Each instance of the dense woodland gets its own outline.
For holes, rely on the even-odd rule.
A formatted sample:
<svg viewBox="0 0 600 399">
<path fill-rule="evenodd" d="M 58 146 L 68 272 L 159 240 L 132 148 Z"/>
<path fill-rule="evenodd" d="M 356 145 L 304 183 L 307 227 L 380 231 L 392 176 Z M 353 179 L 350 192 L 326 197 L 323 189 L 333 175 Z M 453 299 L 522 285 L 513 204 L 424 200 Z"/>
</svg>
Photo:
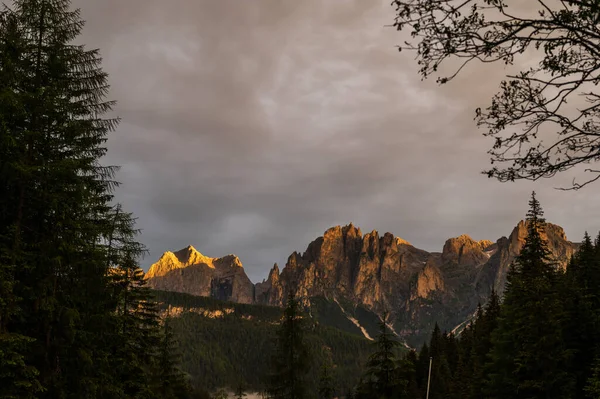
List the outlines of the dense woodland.
<svg viewBox="0 0 600 399">
<path fill-rule="evenodd" d="M 115 167 L 101 165 L 107 137 L 119 121 L 105 117 L 114 103 L 104 98 L 108 91 L 107 76 L 102 70 L 99 53 L 74 44 L 83 25 L 78 11 L 71 11 L 69 0 L 19 0 L 0 10 L 0 398 L 183 398 L 191 394 L 186 376 L 180 369 L 172 333 L 168 324 L 159 322 L 157 305 L 144 285 L 143 273 L 136 262 L 145 250 L 137 241 L 133 217 L 113 201 Z"/>
<path fill-rule="evenodd" d="M 277 333 L 283 310 L 276 307 L 223 302 L 215 299 L 165 291 L 155 291 L 155 297 L 163 314 L 172 314 L 170 322 L 182 352 L 182 369 L 188 372 L 192 386 L 213 391 L 225 387 L 232 391 L 239 386 L 250 392 L 264 392 L 269 387 L 270 373 L 269 365 L 276 348 Z M 330 370 L 331 384 L 340 392 L 349 391 L 357 382 L 371 350 L 370 342 L 364 338 L 317 322 L 301 309 L 307 323 L 304 335 L 309 351 L 306 357 L 310 359 L 307 387 L 316 395 L 317 385 L 309 382 L 318 380 L 321 367 L 329 361 L 336 367 Z M 201 312 L 212 312 L 218 316 L 205 315 Z M 178 309 L 184 310 L 174 318 Z"/>
<path fill-rule="evenodd" d="M 459 337 L 434 329 L 431 340 L 417 352 L 404 353 L 383 320 L 375 343 L 345 336 L 343 332 L 319 326 L 307 316 L 296 297 L 290 296 L 285 310 L 261 308 L 264 317 L 274 318 L 269 326 L 251 319 L 206 318 L 199 324 L 192 313 L 179 317 L 160 317 L 159 303 L 144 285 L 143 273 L 137 262 L 146 249 L 137 241 L 133 216 L 113 201 L 115 167 L 102 165 L 107 135 L 115 129 L 119 121 L 105 117 L 114 103 L 105 99 L 108 90 L 107 75 L 102 71 L 99 53 L 74 44 L 83 26 L 79 12 L 71 10 L 69 0 L 18 0 L 0 13 L 0 398 L 174 398 L 205 397 L 218 386 L 232 388 L 240 398 L 247 387 L 262 390 L 265 396 L 276 398 L 418 398 L 426 395 L 431 360 L 430 398 L 527 398 L 596 399 L 600 397 L 600 238 L 593 240 L 586 234 L 582 246 L 565 271 L 558 269 L 540 234 L 544 227 L 543 212 L 533 195 L 527 219 L 529 232 L 524 249 L 511 267 L 505 292 L 493 295 Z M 229 344 L 229 354 L 220 353 L 225 346 L 201 345 L 206 334 Z M 230 356 L 241 358 L 239 362 L 225 362 Z"/>
</svg>

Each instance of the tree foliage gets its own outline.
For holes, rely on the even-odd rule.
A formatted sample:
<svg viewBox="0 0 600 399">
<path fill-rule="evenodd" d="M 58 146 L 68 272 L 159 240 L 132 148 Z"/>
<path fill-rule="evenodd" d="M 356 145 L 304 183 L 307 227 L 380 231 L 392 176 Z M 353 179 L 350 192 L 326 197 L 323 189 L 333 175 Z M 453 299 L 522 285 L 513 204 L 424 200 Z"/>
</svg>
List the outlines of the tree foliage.
<svg viewBox="0 0 600 399">
<path fill-rule="evenodd" d="M 308 327 L 308 321 L 302 311 L 300 302 L 291 291 L 288 297 L 281 324 L 277 332 L 276 348 L 272 360 L 270 391 L 271 397 L 275 399 L 302 399 L 308 396 L 307 376 L 312 364 L 309 350 L 306 340 L 306 334 Z"/>
<path fill-rule="evenodd" d="M 517 73 L 509 75 L 500 84 L 500 92 L 493 97 L 490 105 L 476 110 L 477 125 L 486 129 L 485 135 L 494 138 L 494 144 L 489 153 L 494 166 L 484 173 L 501 181 L 513 181 L 519 179 L 535 180 L 548 177 L 580 165 L 593 164 L 600 160 L 600 137 L 597 133 L 600 121 L 600 95 L 595 88 L 600 79 L 600 25 L 598 21 L 598 2 L 585 0 L 537 1 L 526 2 L 505 0 L 393 0 L 397 15 L 394 26 L 399 30 L 409 30 L 411 38 L 398 48 L 416 51 L 421 75 L 425 78 L 437 74 L 439 83 L 447 83 L 460 73 L 466 65 L 476 60 L 486 63 L 512 64 L 527 61 L 526 57 L 537 62 Z M 581 183 L 574 181 L 571 188 L 578 189 L 600 178 L 600 170 L 592 166 L 586 169 L 590 176 Z M 440 75 L 442 65 L 456 59 L 459 66 L 447 75 Z"/>
<path fill-rule="evenodd" d="M 509 272 L 498 326 L 493 337 L 492 361 L 489 386 L 487 393 L 494 398 L 527 398 L 532 397 L 565 398 L 571 397 L 574 387 L 574 378 L 566 369 L 571 357 L 571 352 L 565 343 L 563 329 L 564 311 L 560 288 L 560 272 L 556 268 L 542 235 L 544 227 L 543 210 L 533 193 L 530 203 L 530 209 L 527 215 L 528 234 L 523 248 Z"/>
<path fill-rule="evenodd" d="M 134 218 L 113 201 L 116 167 L 102 165 L 101 160 L 106 153 L 105 142 L 119 121 L 106 116 L 114 103 L 106 99 L 109 87 L 98 50 L 89 50 L 76 42 L 83 26 L 79 10 L 71 10 L 70 0 L 16 0 L 0 11 L 0 385 L 0 398 L 154 398 L 151 380 L 156 376 L 161 335 L 156 304 L 145 287 L 138 261 L 144 252 L 143 246 L 137 242 Z"/>
<path fill-rule="evenodd" d="M 478 308 L 469 324 L 456 337 L 451 333 L 443 332 L 436 324 L 429 340 L 418 353 L 411 351 L 400 360 L 398 379 L 408 391 L 404 391 L 405 397 L 424 397 L 427 390 L 429 363 L 432 359 L 430 399 L 528 398 L 553 398 L 596 399 L 600 391 L 599 376 L 600 308 L 597 304 L 600 287 L 600 239 L 593 242 L 587 234 L 565 271 L 557 268 L 544 240 L 544 221 L 542 209 L 533 193 L 526 222 L 528 231 L 524 246 L 511 268 L 503 298 L 493 290 L 486 304 Z M 367 374 L 357 388 L 358 397 L 381 397 L 380 393 Z M 402 398 L 402 390 L 395 389 L 394 394 Z"/>
</svg>

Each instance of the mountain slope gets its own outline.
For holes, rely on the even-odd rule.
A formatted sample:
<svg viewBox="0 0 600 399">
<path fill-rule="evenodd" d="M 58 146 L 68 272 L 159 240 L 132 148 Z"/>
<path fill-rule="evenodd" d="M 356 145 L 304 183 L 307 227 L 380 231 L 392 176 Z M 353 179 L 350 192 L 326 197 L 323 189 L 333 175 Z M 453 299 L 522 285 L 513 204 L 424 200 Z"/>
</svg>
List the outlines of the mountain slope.
<svg viewBox="0 0 600 399">
<path fill-rule="evenodd" d="M 324 324 L 331 317 L 337 321 L 335 327 L 363 337 L 372 337 L 369 326 L 386 310 L 391 314 L 391 325 L 400 337 L 415 348 L 422 343 L 437 321 L 442 329 L 452 330 L 471 315 L 479 302 L 485 302 L 492 288 L 502 293 L 509 266 L 523 246 L 527 231 L 525 222 L 521 221 L 507 238 L 503 236 L 494 243 L 486 240 L 478 241 L 466 235 L 448 239 L 441 252 L 427 252 L 390 233 L 380 236 L 377 230 L 364 234 L 353 225 L 331 227 L 321 236 L 309 244 L 304 253 L 293 252 L 282 270 L 275 264 L 265 281 L 252 286 L 237 257 L 232 255 L 217 259 L 205 257 L 190 247 L 175 253 L 166 252 L 150 270 L 147 277 L 151 287 L 246 303 L 282 306 L 289 291 L 293 289 L 301 296 L 307 309 L 314 309 L 313 315 L 321 314 Z M 565 267 L 577 246 L 569 241 L 560 225 L 547 224 L 544 235 L 559 267 Z"/>
<path fill-rule="evenodd" d="M 163 291 L 155 291 L 155 296 L 159 303 L 162 317 L 168 315 L 172 317 L 171 323 L 183 356 L 183 370 L 190 374 L 193 385 L 210 390 L 219 387 L 229 387 L 233 389 L 242 384 L 248 391 L 261 391 L 268 380 L 268 366 L 274 345 L 276 330 L 282 316 L 282 309 L 277 307 L 226 302 L 207 297 L 200 297 L 187 294 Z M 355 334 L 351 334 L 326 324 L 317 323 L 307 336 L 315 364 L 310 381 L 318 381 L 319 366 L 326 348 L 330 349 L 335 366 L 334 371 L 335 386 L 343 393 L 356 384 L 371 350 L 371 342 Z"/>
</svg>

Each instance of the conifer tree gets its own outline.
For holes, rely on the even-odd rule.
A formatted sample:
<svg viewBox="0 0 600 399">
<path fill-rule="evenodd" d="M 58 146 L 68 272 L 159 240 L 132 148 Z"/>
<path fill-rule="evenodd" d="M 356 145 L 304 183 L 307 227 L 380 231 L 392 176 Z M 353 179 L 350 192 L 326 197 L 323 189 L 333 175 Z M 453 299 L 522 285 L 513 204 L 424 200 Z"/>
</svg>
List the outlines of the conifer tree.
<svg viewBox="0 0 600 399">
<path fill-rule="evenodd" d="M 333 376 L 333 364 L 331 350 L 328 348 L 326 348 L 326 354 L 322 364 L 319 379 L 319 399 L 331 399 L 334 397 L 335 391 Z"/>
<path fill-rule="evenodd" d="M 159 398 L 170 399 L 184 399 L 190 396 L 191 389 L 186 376 L 184 372 L 180 370 L 179 365 L 181 356 L 175 340 L 170 318 L 166 317 L 163 322 L 163 327 L 157 357 L 156 373 L 155 377 L 156 385 L 153 389 Z"/>
<path fill-rule="evenodd" d="M 29 363 L 25 356 L 34 340 L 17 332 L 9 330 L 10 322 L 20 313 L 19 300 L 14 291 L 16 261 L 11 249 L 13 234 L 10 227 L 14 219 L 12 203 L 16 202 L 15 176 L 18 157 L 17 144 L 13 137 L 11 127 L 15 125 L 18 114 L 17 109 L 20 100 L 18 92 L 14 89 L 20 79 L 20 70 L 17 65 L 23 45 L 22 32 L 15 14 L 4 8 L 0 13 L 0 111 L 0 162 L 0 384 L 3 388 L 0 392 L 0 398 L 32 398 L 40 391 L 41 387 L 37 379 L 38 373 L 37 369 Z"/>
<path fill-rule="evenodd" d="M 430 360 L 430 353 L 428 343 L 424 342 L 419 352 L 416 367 L 416 378 L 418 386 L 422 388 L 426 386 L 428 377 L 429 366 Z"/>
<path fill-rule="evenodd" d="M 575 398 L 583 398 L 586 384 L 591 375 L 592 364 L 597 343 L 600 338 L 600 325 L 598 321 L 599 312 L 597 308 L 600 304 L 596 303 L 598 297 L 596 292 L 599 287 L 594 287 L 594 270 L 598 265 L 595 256 L 595 249 L 589 236 L 586 231 L 582 244 L 575 255 L 571 259 L 568 265 L 566 273 L 563 277 L 562 297 L 564 298 L 565 316 L 563 327 L 565 342 L 572 354 L 573 358 L 567 369 L 576 379 L 576 383 L 574 395 Z"/>
<path fill-rule="evenodd" d="M 273 357 L 270 390 L 271 397 L 275 399 L 303 399 L 307 397 L 308 393 L 306 381 L 311 364 L 309 350 L 305 341 L 305 335 L 308 323 L 302 313 L 300 304 L 293 291 L 290 291 L 282 321 L 277 333 L 276 349 Z"/>
<path fill-rule="evenodd" d="M 473 373 L 469 379 L 469 397 L 474 399 L 483 397 L 484 382 L 488 379 L 487 372 L 485 365 L 492 348 L 492 336 L 497 327 L 501 308 L 499 296 L 493 288 L 489 299 L 484 309 L 479 312 L 476 320 L 472 327 L 471 360 L 470 371 Z"/>
<path fill-rule="evenodd" d="M 399 381 L 403 382 L 403 389 L 400 393 L 399 398 L 419 398 L 423 396 L 417 381 L 416 368 L 418 361 L 416 351 L 412 350 L 400 360 L 398 367 L 398 377 Z"/>
<path fill-rule="evenodd" d="M 595 399 L 600 398 L 600 355 L 595 360 L 592 367 L 590 375 L 585 388 L 585 393 L 587 394 L 587 398 L 591 399 Z"/>
<path fill-rule="evenodd" d="M 236 388 L 235 393 L 235 395 L 236 399 L 242 399 L 247 396 L 247 395 L 244 390 L 244 387 L 242 383 L 239 383 Z"/>
<path fill-rule="evenodd" d="M 4 12 L 0 40 L 6 46 L 2 50 L 2 94 L 0 146 L 1 200 L 0 254 L 2 289 L 12 290 L 6 298 L 18 302 L 19 317 L 9 316 L 0 322 L 6 334 L 25 337 L 29 345 L 18 345 L 25 350 L 21 357 L 27 370 L 35 370 L 44 389 L 40 397 L 95 397 L 103 386 L 109 352 L 100 336 L 110 331 L 111 303 L 105 249 L 100 243 L 110 230 L 106 215 L 110 207 L 114 168 L 100 166 L 99 160 L 107 151 L 103 145 L 107 135 L 116 125 L 116 120 L 102 118 L 113 104 L 104 100 L 107 91 L 106 74 L 101 70 L 99 52 L 74 44 L 83 24 L 77 11 L 69 10 L 70 2 L 66 0 L 17 0 Z"/>
<path fill-rule="evenodd" d="M 447 356 L 447 350 L 448 340 L 446 336 L 448 334 L 442 332 L 437 323 L 436 322 L 429 345 L 429 354 L 432 359 L 430 399 L 435 399 L 444 397 L 450 390 L 452 379 L 452 374 L 449 362 Z"/>
<path fill-rule="evenodd" d="M 75 42 L 83 26 L 79 10 L 70 10 L 70 0 L 14 0 L 11 7 L 0 10 L 0 386 L 0 397 L 96 398 L 149 397 L 148 382 L 153 374 L 159 347 L 156 305 L 146 289 L 137 260 L 144 250 L 135 239 L 134 219 L 118 206 L 112 206 L 115 167 L 102 166 L 100 161 L 106 152 L 105 141 L 119 120 L 104 117 L 114 103 L 104 99 L 108 91 L 107 76 L 102 70 L 99 50 L 88 50 Z"/>
<path fill-rule="evenodd" d="M 558 284 L 558 275 L 549 250 L 541 234 L 544 228 L 543 211 L 533 192 L 527 217 L 528 234 L 523 248 L 510 269 L 498 326 L 493 335 L 492 361 L 489 367 L 490 377 L 487 393 L 490 398 L 530 398 L 534 397 L 555 398 L 571 398 L 574 386 L 573 378 L 565 371 L 570 355 L 564 344 L 562 333 L 562 319 L 564 315 Z"/>
<path fill-rule="evenodd" d="M 380 398 L 392 399 L 397 397 L 406 390 L 407 381 L 401 381 L 399 378 L 400 374 L 398 369 L 397 352 L 399 344 L 390 330 L 386 323 L 387 313 L 385 311 L 379 323 L 379 334 L 374 343 L 375 350 L 368 360 L 365 375 L 357 393 L 357 397 L 361 399 Z"/>
</svg>

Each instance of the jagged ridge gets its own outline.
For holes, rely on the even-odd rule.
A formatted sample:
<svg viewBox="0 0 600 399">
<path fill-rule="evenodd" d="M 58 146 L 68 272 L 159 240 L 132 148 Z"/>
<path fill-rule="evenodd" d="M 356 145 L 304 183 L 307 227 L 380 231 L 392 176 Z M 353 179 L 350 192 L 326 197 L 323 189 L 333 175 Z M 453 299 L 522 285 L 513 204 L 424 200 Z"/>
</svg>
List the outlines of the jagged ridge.
<svg viewBox="0 0 600 399">
<path fill-rule="evenodd" d="M 466 235 L 448 239 L 441 252 L 429 252 L 416 248 L 407 241 L 388 233 L 380 236 L 376 230 L 363 235 L 360 229 L 352 224 L 330 228 L 320 237 L 310 243 L 304 253 L 293 252 L 282 270 L 275 263 L 266 280 L 253 286 L 246 275 L 238 258 L 232 255 L 222 258 L 207 258 L 191 247 L 174 253 L 166 252 L 148 273 L 150 284 L 156 288 L 248 303 L 256 303 L 280 306 L 284 304 L 287 293 L 293 288 L 303 299 L 306 306 L 310 306 L 310 298 L 342 298 L 348 303 L 361 306 L 379 315 L 385 310 L 390 311 L 392 324 L 396 331 L 411 344 L 417 345 L 430 330 L 435 321 L 449 330 L 465 320 L 474 310 L 478 302 L 484 302 L 493 287 L 501 293 L 504 286 L 509 265 L 522 248 L 527 232 L 525 221 L 520 221 L 508 238 L 502 237 L 494 243 L 487 240 L 477 241 Z M 564 267 L 577 246 L 568 241 L 562 227 L 548 223 L 544 235 L 559 264 Z"/>
</svg>

